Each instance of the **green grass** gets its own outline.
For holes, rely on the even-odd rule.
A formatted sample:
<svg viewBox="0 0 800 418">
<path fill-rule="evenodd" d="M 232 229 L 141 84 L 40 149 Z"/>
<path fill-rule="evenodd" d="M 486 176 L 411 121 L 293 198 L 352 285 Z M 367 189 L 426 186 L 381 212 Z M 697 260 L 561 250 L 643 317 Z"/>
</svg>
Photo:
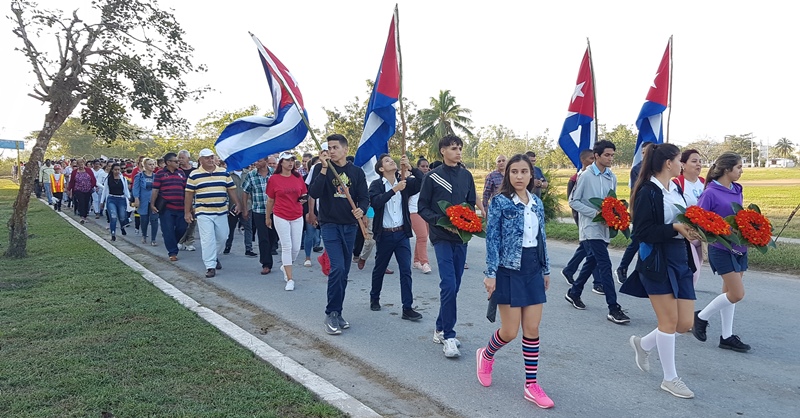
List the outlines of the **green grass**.
<svg viewBox="0 0 800 418">
<path fill-rule="evenodd" d="M 29 257 L 25 259 L 3 259 L 0 274 L 0 345 L 0 417 L 69 417 L 100 416 L 104 411 L 117 416 L 192 416 L 339 417 L 343 414 L 247 351 L 157 289 L 98 245 L 81 234 L 41 203 L 32 200 L 28 216 L 31 237 L 28 242 Z M 0 220 L 8 220 L 16 190 L 9 180 L 0 180 Z M 0 241 L 0 252 L 6 248 L 6 238 Z"/>
<path fill-rule="evenodd" d="M 777 248 L 771 249 L 764 254 L 754 249 L 750 249 L 748 256 L 749 267 L 755 269 L 796 274 L 800 269 L 800 245 L 781 243 L 779 239 Z M 578 242 L 578 227 L 573 223 L 566 223 L 550 222 L 546 224 L 546 232 L 548 240 L 556 239 L 557 240 Z M 624 249 L 630 241 L 625 239 L 623 235 L 619 234 L 611 240 L 610 247 L 618 249 Z"/>
</svg>

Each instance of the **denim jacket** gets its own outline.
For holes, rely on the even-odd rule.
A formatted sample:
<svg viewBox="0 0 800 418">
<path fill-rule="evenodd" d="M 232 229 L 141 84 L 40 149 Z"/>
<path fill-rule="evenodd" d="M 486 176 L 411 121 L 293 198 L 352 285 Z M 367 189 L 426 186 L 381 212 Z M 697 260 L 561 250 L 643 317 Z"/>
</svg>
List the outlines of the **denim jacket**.
<svg viewBox="0 0 800 418">
<path fill-rule="evenodd" d="M 486 258 L 487 268 L 484 274 L 489 278 L 496 278 L 497 268 L 501 266 L 513 270 L 519 270 L 521 266 L 525 205 L 521 203 L 517 204 L 504 195 L 498 194 L 491 200 L 488 212 L 486 243 Z M 533 206 L 539 223 L 539 232 L 537 236 L 537 249 L 543 275 L 550 275 L 549 258 L 547 254 L 543 203 L 537 196 L 531 195 L 534 200 Z"/>
</svg>

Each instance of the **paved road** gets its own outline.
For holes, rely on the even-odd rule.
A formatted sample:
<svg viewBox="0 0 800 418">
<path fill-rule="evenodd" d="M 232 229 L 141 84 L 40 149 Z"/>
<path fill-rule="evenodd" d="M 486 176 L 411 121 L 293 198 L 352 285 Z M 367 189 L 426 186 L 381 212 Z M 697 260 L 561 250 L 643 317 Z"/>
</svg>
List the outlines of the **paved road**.
<svg viewBox="0 0 800 418">
<path fill-rule="evenodd" d="M 205 279 L 199 252 L 181 252 L 177 264 L 196 284 L 210 284 L 245 302 L 240 306 L 263 310 L 297 335 L 300 342 L 287 347 L 295 350 L 299 361 L 382 414 L 393 416 L 521 416 L 539 409 L 523 399 L 524 372 L 519 339 L 503 348 L 496 357 L 493 387 L 483 388 L 476 380 L 474 353 L 498 326 L 485 320 L 486 301 L 482 283 L 485 254 L 483 240 L 474 238 L 467 253 L 471 269 L 466 270 L 459 298 L 458 338 L 463 342 L 461 359 L 445 359 L 440 346 L 431 342 L 438 305 L 438 278 L 436 265 L 428 276 L 414 270 L 415 305 L 425 318 L 417 323 L 401 320 L 398 275 L 386 276 L 382 298 L 383 311 L 369 311 L 370 261 L 362 272 L 353 263 L 343 315 L 353 325 L 340 336 L 327 336 L 322 327 L 326 297 L 326 280 L 315 261 L 312 268 L 302 267 L 303 252 L 295 263 L 296 291 L 284 292 L 279 256 L 275 256 L 276 272 L 261 277 L 258 259 L 245 257 L 241 235 L 237 234 L 233 254 L 220 256 L 224 269 L 213 279 Z M 798 416 L 800 409 L 800 335 L 794 325 L 800 310 L 796 302 L 800 289 L 799 277 L 752 271 L 745 274 L 747 294 L 736 310 L 735 332 L 754 347 L 750 353 L 742 354 L 719 349 L 714 342 L 720 327 L 718 318 L 711 321 L 708 342 L 702 344 L 690 335 L 677 337 L 677 371 L 697 396 L 692 400 L 678 399 L 659 389 L 661 374 L 656 353 L 651 357 L 652 373 L 646 374 L 636 368 L 628 341 L 631 334 L 643 335 L 656 327 L 655 317 L 647 301 L 621 295 L 620 302 L 633 321 L 626 327 L 607 322 L 604 298 L 586 290 L 583 298 L 589 309 L 577 312 L 563 298 L 568 286 L 558 273 L 572 253 L 573 244 L 551 241 L 547 244 L 554 273 L 541 327 L 540 382 L 557 406 L 547 414 L 562 416 Z M 154 271 L 161 265 L 168 272 L 165 249 L 140 245 L 138 236 L 130 234 L 117 245 L 138 246 Z M 704 305 L 720 292 L 720 279 L 705 266 L 697 287 L 698 305 Z M 385 391 L 370 391 L 381 382 L 395 396 L 409 400 L 425 398 L 431 402 L 418 404 L 416 410 L 398 410 Z M 258 337 L 279 347 L 286 333 L 269 332 Z M 242 315 L 243 308 L 219 312 L 232 319 Z M 615 265 L 622 252 L 611 251 Z M 315 346 L 314 354 L 305 353 L 304 347 Z M 189 286 L 176 279 L 176 287 Z"/>
</svg>

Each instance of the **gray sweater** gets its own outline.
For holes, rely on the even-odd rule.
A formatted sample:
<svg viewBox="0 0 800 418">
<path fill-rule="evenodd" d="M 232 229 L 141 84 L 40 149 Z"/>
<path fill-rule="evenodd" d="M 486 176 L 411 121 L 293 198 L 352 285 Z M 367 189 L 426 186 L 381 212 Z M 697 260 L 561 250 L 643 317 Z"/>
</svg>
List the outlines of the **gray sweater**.
<svg viewBox="0 0 800 418">
<path fill-rule="evenodd" d="M 588 200 L 591 198 L 605 198 L 610 190 L 616 191 L 617 179 L 610 169 L 601 172 L 594 162 L 589 168 L 578 177 L 577 183 L 569 199 L 569 206 L 578 212 L 579 216 L 579 238 L 581 241 L 588 240 L 603 240 L 610 243 L 609 227 L 603 223 L 599 222 L 593 222 L 592 220 L 598 213 L 598 209 Z"/>
</svg>

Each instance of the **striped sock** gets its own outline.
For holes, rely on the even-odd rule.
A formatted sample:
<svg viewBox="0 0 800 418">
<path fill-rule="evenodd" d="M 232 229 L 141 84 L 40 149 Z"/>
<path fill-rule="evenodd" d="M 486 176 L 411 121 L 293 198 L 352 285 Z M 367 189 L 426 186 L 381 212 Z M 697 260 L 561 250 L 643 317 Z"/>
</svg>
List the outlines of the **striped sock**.
<svg viewBox="0 0 800 418">
<path fill-rule="evenodd" d="M 534 383 L 537 383 L 538 362 L 539 354 L 539 337 L 533 339 L 523 336 L 522 341 L 522 349 L 525 366 L 526 380 L 526 385 Z"/>
<path fill-rule="evenodd" d="M 485 360 L 491 361 L 498 350 L 508 343 L 501 339 L 499 333 L 499 328 L 492 336 L 483 354 Z"/>
</svg>

